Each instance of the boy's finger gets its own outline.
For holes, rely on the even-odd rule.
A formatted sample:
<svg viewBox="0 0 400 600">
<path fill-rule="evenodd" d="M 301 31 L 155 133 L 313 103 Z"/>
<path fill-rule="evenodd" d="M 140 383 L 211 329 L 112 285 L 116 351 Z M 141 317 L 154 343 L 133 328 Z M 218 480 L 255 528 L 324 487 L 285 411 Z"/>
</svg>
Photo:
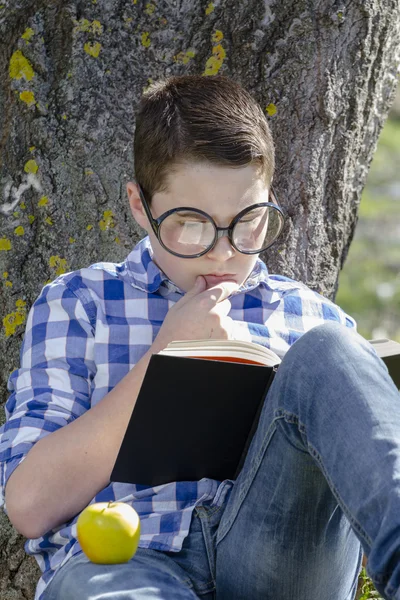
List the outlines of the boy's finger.
<svg viewBox="0 0 400 600">
<path fill-rule="evenodd" d="M 201 293 L 205 290 L 207 285 L 206 281 L 203 276 L 198 276 L 196 279 L 194 286 L 189 290 L 187 291 L 183 297 L 179 302 L 180 306 L 184 305 L 188 301 L 195 296 Z"/>
<path fill-rule="evenodd" d="M 217 303 L 214 308 L 213 312 L 217 312 L 219 315 L 226 316 L 228 315 L 232 308 L 231 303 L 229 299 L 224 299 L 224 300 Z"/>
<path fill-rule="evenodd" d="M 205 290 L 201 295 L 208 297 L 211 305 L 222 302 L 226 299 L 233 293 L 238 290 L 239 286 L 237 283 L 231 282 L 223 282 Z"/>
</svg>

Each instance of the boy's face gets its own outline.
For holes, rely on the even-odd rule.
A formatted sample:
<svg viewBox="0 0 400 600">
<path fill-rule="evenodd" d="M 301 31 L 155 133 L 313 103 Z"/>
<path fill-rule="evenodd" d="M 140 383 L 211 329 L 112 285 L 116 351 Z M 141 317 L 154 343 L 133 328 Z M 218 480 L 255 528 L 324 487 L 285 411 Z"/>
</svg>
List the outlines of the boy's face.
<svg viewBox="0 0 400 600">
<path fill-rule="evenodd" d="M 168 192 L 155 192 L 150 207 L 154 219 L 171 209 L 182 206 L 200 209 L 209 214 L 219 227 L 227 227 L 231 221 L 241 210 L 256 203 L 269 201 L 268 190 L 265 183 L 259 176 L 255 164 L 239 168 L 233 168 L 205 163 L 189 162 L 177 165 L 167 179 Z M 181 258 L 170 253 L 161 246 L 144 211 L 136 184 L 131 182 L 126 185 L 133 218 L 148 232 L 154 254 L 153 260 L 172 282 L 186 292 L 193 287 L 197 276 L 202 275 L 206 278 L 208 288 L 223 280 L 234 281 L 240 285 L 244 283 L 250 274 L 259 255 L 246 255 L 235 250 L 231 245 L 227 236 L 220 238 L 212 250 L 198 258 Z M 220 280 L 212 279 L 211 274 L 224 275 Z"/>
</svg>

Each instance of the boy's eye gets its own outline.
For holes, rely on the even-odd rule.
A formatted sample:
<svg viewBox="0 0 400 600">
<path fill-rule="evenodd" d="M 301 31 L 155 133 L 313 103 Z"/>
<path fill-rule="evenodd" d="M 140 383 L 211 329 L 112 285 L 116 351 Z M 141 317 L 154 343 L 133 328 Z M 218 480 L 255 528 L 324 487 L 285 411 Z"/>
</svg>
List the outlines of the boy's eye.
<svg viewBox="0 0 400 600">
<path fill-rule="evenodd" d="M 251 216 L 250 217 L 246 215 L 247 218 L 243 218 L 238 222 L 243 223 L 250 223 L 258 219 L 261 219 L 265 215 L 265 211 L 261 211 L 257 213 L 251 212 Z"/>
<path fill-rule="evenodd" d="M 239 222 L 239 224 L 246 224 L 253 223 L 257 221 L 257 219 L 262 218 L 257 216 L 247 220 L 242 220 L 242 218 Z"/>
<path fill-rule="evenodd" d="M 200 224 L 204 224 L 208 221 L 194 221 L 180 220 L 182 221 L 178 221 L 179 225 L 184 226 L 195 226 Z"/>
<path fill-rule="evenodd" d="M 179 224 L 184 225 L 193 226 L 200 225 L 204 225 L 210 222 L 206 219 L 201 217 L 194 216 L 196 217 L 179 217 L 178 220 Z"/>
</svg>

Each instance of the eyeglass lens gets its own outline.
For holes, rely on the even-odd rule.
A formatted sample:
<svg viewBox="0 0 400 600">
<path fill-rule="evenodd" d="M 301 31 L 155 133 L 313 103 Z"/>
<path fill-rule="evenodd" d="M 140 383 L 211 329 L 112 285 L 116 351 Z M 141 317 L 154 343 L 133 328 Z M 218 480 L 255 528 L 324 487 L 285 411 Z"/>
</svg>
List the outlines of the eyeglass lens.
<svg viewBox="0 0 400 600">
<path fill-rule="evenodd" d="M 214 226 L 211 220 L 205 216 L 195 212 L 185 211 L 176 211 L 164 219 L 160 225 L 160 237 L 164 245 L 170 250 L 180 255 L 191 256 L 204 252 L 213 245 L 216 233 Z M 273 207 L 257 207 L 243 215 L 241 219 L 235 224 L 232 236 L 234 244 L 239 251 L 248 252 L 256 252 L 261 251 L 272 244 L 278 236 L 282 227 L 282 217 L 279 211 Z"/>
</svg>

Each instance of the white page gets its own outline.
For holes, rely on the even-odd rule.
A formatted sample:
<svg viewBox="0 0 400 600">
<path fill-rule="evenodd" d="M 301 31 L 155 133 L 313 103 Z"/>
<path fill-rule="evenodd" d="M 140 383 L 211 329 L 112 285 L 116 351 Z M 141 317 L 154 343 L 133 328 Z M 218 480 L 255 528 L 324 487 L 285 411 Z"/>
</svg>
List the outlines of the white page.
<svg viewBox="0 0 400 600">
<path fill-rule="evenodd" d="M 373 346 L 377 353 L 381 358 L 400 354 L 400 343 L 394 341 L 386 338 L 381 339 L 369 340 L 369 341 Z"/>
</svg>

